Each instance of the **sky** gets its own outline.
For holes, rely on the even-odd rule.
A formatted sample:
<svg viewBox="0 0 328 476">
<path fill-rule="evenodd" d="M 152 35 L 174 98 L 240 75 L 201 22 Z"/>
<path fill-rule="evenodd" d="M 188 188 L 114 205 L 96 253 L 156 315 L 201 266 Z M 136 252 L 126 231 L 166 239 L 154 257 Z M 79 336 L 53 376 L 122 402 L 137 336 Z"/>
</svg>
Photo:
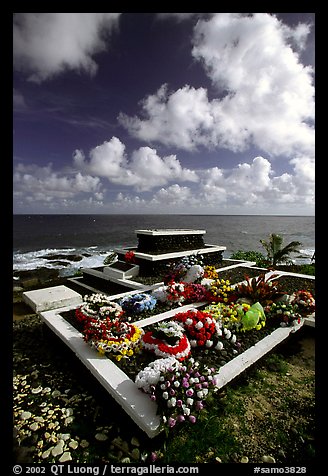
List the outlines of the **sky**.
<svg viewBox="0 0 328 476">
<path fill-rule="evenodd" d="M 314 215 L 315 196 L 315 86 L 315 13 L 15 13 L 13 22 L 13 211 L 17 214 L 117 214 L 227 214 Z"/>
</svg>

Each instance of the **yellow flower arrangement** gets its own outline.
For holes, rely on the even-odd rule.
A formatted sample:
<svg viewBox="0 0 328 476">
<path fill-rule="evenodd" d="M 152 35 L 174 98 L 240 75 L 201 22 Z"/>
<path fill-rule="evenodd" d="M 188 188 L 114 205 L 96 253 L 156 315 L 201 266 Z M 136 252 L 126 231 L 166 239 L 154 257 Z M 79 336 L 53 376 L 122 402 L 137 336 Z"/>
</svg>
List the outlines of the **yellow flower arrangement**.
<svg viewBox="0 0 328 476">
<path fill-rule="evenodd" d="M 133 324 L 129 324 L 129 329 L 125 336 L 120 337 L 116 337 L 105 339 L 93 340 L 89 343 L 102 355 L 109 355 L 119 362 L 122 359 L 128 359 L 141 350 L 141 338 L 144 332 L 144 331 Z"/>
<path fill-rule="evenodd" d="M 219 302 L 218 301 L 227 303 L 231 294 L 232 290 L 229 280 L 220 279 L 216 279 L 216 280 L 210 283 L 209 290 L 211 294 L 213 297 L 213 301 Z"/>
<path fill-rule="evenodd" d="M 217 279 L 218 277 L 218 272 L 217 272 L 215 267 L 213 266 L 208 265 L 204 267 L 204 278 L 211 279 Z"/>
</svg>

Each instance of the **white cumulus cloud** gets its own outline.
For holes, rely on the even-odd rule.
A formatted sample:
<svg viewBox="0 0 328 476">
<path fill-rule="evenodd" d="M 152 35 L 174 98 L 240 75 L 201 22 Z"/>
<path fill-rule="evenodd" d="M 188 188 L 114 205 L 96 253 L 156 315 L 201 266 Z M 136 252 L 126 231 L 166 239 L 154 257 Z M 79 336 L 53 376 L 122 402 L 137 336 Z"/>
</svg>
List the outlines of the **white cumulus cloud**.
<svg viewBox="0 0 328 476">
<path fill-rule="evenodd" d="M 132 152 L 129 159 L 125 151 L 125 145 L 116 137 L 112 137 L 111 141 L 106 141 L 102 144 L 92 149 L 89 154 L 90 160 L 87 161 L 82 150 L 76 150 L 73 155 L 73 159 L 75 166 L 93 175 L 107 178 L 110 182 L 134 187 L 138 191 L 148 191 L 156 187 L 164 185 L 174 180 L 189 181 L 195 182 L 199 179 L 194 171 L 183 167 L 175 155 L 160 157 L 155 149 L 148 147 L 142 147 Z"/>
<path fill-rule="evenodd" d="M 90 75 L 95 75 L 98 66 L 92 56 L 106 49 L 106 34 L 111 33 L 117 26 L 120 13 L 14 13 L 13 41 L 14 65 L 16 70 L 29 74 L 29 80 L 39 83 L 61 73 L 67 69 L 86 72 Z"/>
<path fill-rule="evenodd" d="M 219 13 L 206 20 L 199 20 L 194 29 L 192 56 L 201 62 L 216 91 L 216 96 L 209 101 L 207 88 L 194 88 L 187 84 L 175 91 L 170 91 L 165 83 L 155 92 L 142 100 L 142 117 L 130 117 L 123 113 L 118 116 L 119 122 L 135 137 L 141 140 L 157 142 L 187 150 L 194 150 L 200 146 L 211 148 L 223 147 L 236 152 L 255 146 L 271 156 L 284 154 L 288 156 L 313 154 L 314 145 L 314 92 L 312 68 L 301 64 L 298 53 L 292 46 L 297 44 L 298 49 L 302 49 L 310 29 L 308 25 L 300 24 L 294 29 L 287 27 L 274 16 L 266 13 L 258 13 L 250 15 Z"/>
<path fill-rule="evenodd" d="M 74 175 L 67 176 L 61 171 L 54 171 L 51 163 L 45 166 L 19 164 L 15 167 L 13 176 L 14 192 L 14 196 L 19 199 L 30 201 L 47 202 L 55 200 L 59 200 L 75 198 L 80 194 L 97 194 L 101 193 L 101 184 L 99 178 L 88 175 L 83 175 L 79 172 Z"/>
</svg>

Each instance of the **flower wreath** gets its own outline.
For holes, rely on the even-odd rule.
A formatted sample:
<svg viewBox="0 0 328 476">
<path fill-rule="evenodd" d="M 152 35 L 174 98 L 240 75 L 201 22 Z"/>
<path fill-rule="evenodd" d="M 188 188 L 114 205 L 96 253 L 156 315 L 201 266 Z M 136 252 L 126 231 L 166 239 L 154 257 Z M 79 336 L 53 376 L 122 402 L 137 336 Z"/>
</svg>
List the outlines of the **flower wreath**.
<svg viewBox="0 0 328 476">
<path fill-rule="evenodd" d="M 108 296 L 96 293 L 90 296 L 85 296 L 83 304 L 75 311 L 77 321 L 83 325 L 82 331 L 83 339 L 102 354 L 110 354 L 118 361 L 124 358 L 129 358 L 141 348 L 140 341 L 143 331 L 136 326 L 125 321 L 125 316 L 122 307 L 118 304 L 109 300 Z"/>
<path fill-rule="evenodd" d="M 313 296 L 309 291 L 304 290 L 300 290 L 296 292 L 295 291 L 294 297 L 291 303 L 291 304 L 296 305 L 297 305 L 298 311 L 300 313 L 304 316 L 305 316 L 314 312 L 315 310 L 315 300 Z"/>
<path fill-rule="evenodd" d="M 222 302 L 227 303 L 232 301 L 236 298 L 233 293 L 233 289 L 229 280 L 226 280 L 217 278 L 216 280 L 212 280 L 208 283 L 208 287 L 207 300 L 210 302 Z"/>
<path fill-rule="evenodd" d="M 99 293 L 95 293 L 93 294 L 84 296 L 83 300 L 84 300 L 83 304 L 76 309 L 75 314 L 77 321 L 83 324 L 85 322 L 92 318 L 96 318 L 114 320 L 118 318 L 122 320 L 125 319 L 124 312 L 121 306 L 117 303 L 111 300 L 107 295 Z"/>
<path fill-rule="evenodd" d="M 298 306 L 287 302 L 275 302 L 270 305 L 266 305 L 265 311 L 268 318 L 269 319 L 275 322 L 276 321 L 281 327 L 292 326 L 302 323 L 302 317 L 298 310 Z"/>
<path fill-rule="evenodd" d="M 128 359 L 141 349 L 140 341 L 144 331 L 136 326 L 136 325 L 122 321 L 118 319 L 114 320 L 104 319 L 106 320 L 96 319 L 90 319 L 85 325 L 83 332 L 84 340 L 97 350 L 101 355 L 109 354 L 119 361 L 123 358 Z"/>
<path fill-rule="evenodd" d="M 216 369 L 212 367 L 210 368 L 191 358 L 182 363 L 168 359 L 160 359 L 150 364 L 137 375 L 136 380 L 137 387 L 149 394 L 151 399 L 157 403 L 158 407 L 158 413 L 161 414 L 161 422 L 164 427 L 172 428 L 178 423 L 184 422 L 194 424 L 201 412 L 206 406 L 205 400 L 217 390 L 218 378 Z"/>
<path fill-rule="evenodd" d="M 156 298 L 149 294 L 145 293 L 139 293 L 137 294 L 123 297 L 119 302 L 125 312 L 129 312 L 133 314 L 138 314 L 144 311 L 149 311 L 153 310 L 157 302 Z"/>
<path fill-rule="evenodd" d="M 155 330 L 146 332 L 142 337 L 142 343 L 144 348 L 153 352 L 160 357 L 166 357 L 173 356 L 180 361 L 181 361 L 189 357 L 191 350 L 190 342 L 184 333 L 182 327 L 176 322 L 171 321 L 158 324 Z"/>
<path fill-rule="evenodd" d="M 210 348 L 212 347 L 216 350 L 223 350 L 223 345 L 222 340 L 226 339 L 226 340 L 230 339 L 233 344 L 236 342 L 236 337 L 229 329 L 221 328 L 221 325 L 208 313 L 194 309 L 191 309 L 182 313 L 177 313 L 173 318 L 182 325 L 186 332 L 190 340 L 191 347 L 203 347 Z"/>
<path fill-rule="evenodd" d="M 180 304 L 185 300 L 184 293 L 185 288 L 184 283 L 171 281 L 166 285 L 161 286 L 157 288 L 152 291 L 152 296 L 156 299 L 161 302 L 170 303 L 176 303 Z"/>
</svg>

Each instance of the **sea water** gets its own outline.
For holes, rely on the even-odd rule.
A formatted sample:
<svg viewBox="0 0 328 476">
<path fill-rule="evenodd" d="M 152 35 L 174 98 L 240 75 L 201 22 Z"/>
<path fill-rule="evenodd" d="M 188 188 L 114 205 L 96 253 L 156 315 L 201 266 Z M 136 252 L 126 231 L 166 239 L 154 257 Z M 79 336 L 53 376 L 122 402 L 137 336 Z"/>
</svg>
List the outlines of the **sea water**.
<svg viewBox="0 0 328 476">
<path fill-rule="evenodd" d="M 235 251 L 258 251 L 266 255 L 265 250 L 260 242 L 261 239 L 268 240 L 271 232 L 283 236 L 283 246 L 292 241 L 300 241 L 299 253 L 290 256 L 296 264 L 310 263 L 315 249 L 315 218 L 311 216 L 206 215 L 13 215 L 13 271 L 31 270 L 44 267 L 58 269 L 61 275 L 71 275 L 83 267 L 91 268 L 101 266 L 105 258 L 117 247 L 137 246 L 137 238 L 135 230 L 149 228 L 187 228 L 205 230 L 204 241 L 208 243 L 227 247 L 222 257 L 229 258 Z"/>
</svg>

